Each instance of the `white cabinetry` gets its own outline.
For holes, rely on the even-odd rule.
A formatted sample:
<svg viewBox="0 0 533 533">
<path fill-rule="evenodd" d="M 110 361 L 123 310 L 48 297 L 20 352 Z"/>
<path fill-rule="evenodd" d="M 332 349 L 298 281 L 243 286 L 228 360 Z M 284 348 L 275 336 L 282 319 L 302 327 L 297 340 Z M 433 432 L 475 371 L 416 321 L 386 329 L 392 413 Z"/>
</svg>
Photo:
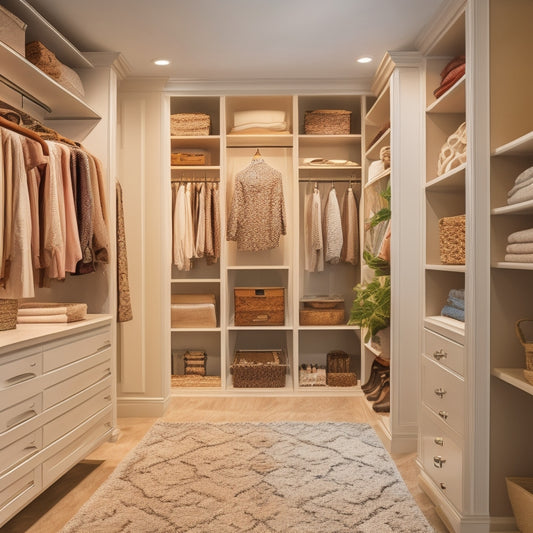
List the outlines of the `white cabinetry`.
<svg viewBox="0 0 533 533">
<path fill-rule="evenodd" d="M 111 437 L 114 425 L 112 340 L 111 321 L 109 316 L 90 315 L 87 320 L 64 325 L 19 325 L 15 330 L 2 332 L 0 351 L 0 372 L 2 376 L 0 387 L 0 479 L 1 492 L 0 509 L 0 524 L 6 521 L 101 443 Z"/>
</svg>

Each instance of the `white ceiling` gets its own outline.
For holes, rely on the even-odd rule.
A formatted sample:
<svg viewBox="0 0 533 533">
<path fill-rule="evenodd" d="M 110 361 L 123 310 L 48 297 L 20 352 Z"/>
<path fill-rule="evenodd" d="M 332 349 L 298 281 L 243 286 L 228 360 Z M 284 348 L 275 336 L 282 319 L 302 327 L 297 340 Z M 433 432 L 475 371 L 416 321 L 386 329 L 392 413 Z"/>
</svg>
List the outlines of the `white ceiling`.
<svg viewBox="0 0 533 533">
<path fill-rule="evenodd" d="M 327 79 L 371 78 L 386 50 L 411 50 L 422 29 L 435 15 L 445 0 L 27 0 L 82 51 L 108 51 L 121 52 L 131 69 L 129 76 L 159 76 L 186 80 Z M 156 67 L 150 62 L 157 57 L 164 57 L 173 61 L 169 67 Z M 363 54 L 374 58 L 373 64 L 365 65 L 356 64 L 355 59 Z"/>
</svg>

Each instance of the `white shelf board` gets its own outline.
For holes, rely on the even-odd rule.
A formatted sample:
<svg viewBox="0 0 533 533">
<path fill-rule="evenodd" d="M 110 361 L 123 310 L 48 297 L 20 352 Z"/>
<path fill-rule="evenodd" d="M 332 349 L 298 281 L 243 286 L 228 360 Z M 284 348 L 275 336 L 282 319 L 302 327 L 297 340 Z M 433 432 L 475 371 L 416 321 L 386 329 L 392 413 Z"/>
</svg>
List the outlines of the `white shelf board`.
<svg viewBox="0 0 533 533">
<path fill-rule="evenodd" d="M 334 330 L 359 331 L 361 326 L 342 324 L 344 325 L 315 325 L 309 326 L 301 325 L 297 328 L 302 331 L 327 331 Z"/>
<path fill-rule="evenodd" d="M 173 165 L 175 166 L 171 166 L 171 170 L 187 170 L 200 171 L 205 170 L 220 170 L 221 166 L 196 165 L 181 165 L 177 166 Z"/>
<path fill-rule="evenodd" d="M 375 186 L 377 184 L 382 180 L 390 176 L 391 174 L 391 170 L 392 169 L 388 168 L 368 182 L 364 185 L 364 189 Z"/>
<path fill-rule="evenodd" d="M 286 270 L 290 269 L 288 265 L 232 265 L 228 265 L 227 268 L 229 270 Z"/>
<path fill-rule="evenodd" d="M 317 146 L 327 144 L 353 144 L 361 142 L 361 134 L 331 135 L 320 135 L 302 134 L 298 136 L 298 141 L 300 145 L 311 146 Z"/>
<path fill-rule="evenodd" d="M 170 138 L 172 147 L 175 148 L 179 147 L 188 148 L 216 147 L 218 147 L 220 140 L 220 135 L 207 135 L 205 136 L 171 136 Z"/>
<path fill-rule="evenodd" d="M 466 109 L 466 75 L 464 75 L 449 89 L 436 100 L 426 108 L 426 113 L 452 114 L 453 113 L 465 113 Z"/>
<path fill-rule="evenodd" d="M 170 283 L 220 283 L 220 278 L 172 278 Z"/>
<path fill-rule="evenodd" d="M 465 334 L 465 323 L 446 316 L 428 316 L 424 318 L 424 327 L 430 330 L 440 334 L 453 340 L 460 344 L 464 344 Z"/>
<path fill-rule="evenodd" d="M 502 269 L 521 270 L 533 270 L 533 263 L 505 262 L 507 261 L 497 261 L 492 264 L 492 268 Z"/>
<path fill-rule="evenodd" d="M 221 328 L 220 327 L 212 328 L 191 328 L 193 327 L 185 328 L 177 328 L 173 327 L 169 330 L 172 332 L 181 332 L 179 333 L 188 332 L 220 332 Z"/>
<path fill-rule="evenodd" d="M 288 374 L 286 376 L 286 382 L 284 387 L 261 388 L 257 387 L 234 387 L 233 384 L 231 375 L 227 377 L 226 384 L 226 390 L 235 393 L 245 395 L 250 395 L 281 394 L 293 393 L 294 392 L 292 380 L 292 375 Z"/>
<path fill-rule="evenodd" d="M 380 149 L 384 146 L 390 145 L 390 139 L 391 129 L 389 128 L 382 134 L 380 138 L 375 141 L 373 145 L 369 147 L 365 153 L 365 157 L 370 160 L 375 160 L 379 159 L 379 155 Z"/>
<path fill-rule="evenodd" d="M 387 84 L 365 116 L 365 124 L 381 127 L 390 119 L 390 86 Z"/>
<path fill-rule="evenodd" d="M 321 171 L 328 170 L 326 171 L 335 170 L 348 170 L 346 169 L 355 170 L 360 170 L 362 166 L 358 165 L 351 165 L 345 164 L 347 165 L 303 165 L 298 167 L 299 170 L 304 170 Z"/>
<path fill-rule="evenodd" d="M 529 215 L 533 214 L 533 200 L 529 200 L 521 203 L 508 205 L 492 209 L 491 212 L 492 215 L 522 214 Z"/>
<path fill-rule="evenodd" d="M 533 131 L 532 131 L 510 142 L 495 149 L 492 155 L 497 156 L 533 156 Z"/>
<path fill-rule="evenodd" d="M 52 51 L 61 62 L 72 68 L 93 68 L 92 63 L 69 41 L 60 33 L 43 17 L 30 5 L 24 0 L 3 0 L 1 4 L 27 24 L 26 35 L 26 42 L 37 40 L 44 44 L 48 49 Z"/>
<path fill-rule="evenodd" d="M 235 326 L 233 320 L 228 326 L 228 331 L 277 331 L 292 330 L 293 326 L 288 324 L 276 326 L 277 325 L 263 326 Z"/>
<path fill-rule="evenodd" d="M 533 385 L 526 380 L 524 376 L 522 368 L 494 368 L 491 373 L 498 378 L 531 395 L 533 395 Z"/>
<path fill-rule="evenodd" d="M 52 112 L 45 119 L 98 119 L 102 118 L 92 108 L 75 95 L 67 90 L 11 48 L 0 41 L 0 63 L 3 71 L 9 72 L 11 81 L 51 108 Z"/>
<path fill-rule="evenodd" d="M 369 343 L 364 343 L 364 347 L 376 356 L 381 356 L 381 351 L 375 348 Z"/>
<path fill-rule="evenodd" d="M 271 135 L 265 134 L 252 135 L 240 134 L 227 134 L 226 139 L 227 148 L 238 147 L 271 147 L 269 146 L 291 148 L 293 145 L 293 134 L 275 134 Z"/>
<path fill-rule="evenodd" d="M 465 177 L 466 163 L 461 165 L 441 175 L 426 182 L 425 187 L 427 191 L 445 192 L 450 191 L 459 191 L 465 189 Z"/>
<path fill-rule="evenodd" d="M 426 264 L 425 269 L 433 271 L 454 272 L 458 272 L 462 273 L 466 272 L 466 265 L 454 265 L 432 264 Z"/>
</svg>

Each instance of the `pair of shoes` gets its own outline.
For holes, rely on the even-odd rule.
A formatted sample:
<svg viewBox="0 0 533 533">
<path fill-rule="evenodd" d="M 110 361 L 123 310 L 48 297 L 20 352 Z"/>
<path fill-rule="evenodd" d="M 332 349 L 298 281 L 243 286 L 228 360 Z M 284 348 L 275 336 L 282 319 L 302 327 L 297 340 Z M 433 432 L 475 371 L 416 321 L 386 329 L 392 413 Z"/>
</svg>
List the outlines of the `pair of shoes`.
<svg viewBox="0 0 533 533">
<path fill-rule="evenodd" d="M 372 364 L 371 371 L 369 378 L 367 382 L 360 387 L 366 395 L 368 393 L 372 390 L 378 385 L 379 381 L 379 373 L 389 369 L 389 367 L 383 364 L 376 358 Z"/>
<path fill-rule="evenodd" d="M 374 389 L 373 389 L 367 393 L 367 400 L 372 402 L 377 401 L 380 397 L 385 386 L 385 385 L 390 383 L 390 372 L 387 368 L 387 370 L 383 371 L 378 374 L 378 378 L 379 380 L 377 384 Z"/>
<path fill-rule="evenodd" d="M 376 402 L 373 405 L 373 410 L 376 412 L 390 412 L 390 379 L 387 379 L 383 387 L 380 395 Z"/>
</svg>

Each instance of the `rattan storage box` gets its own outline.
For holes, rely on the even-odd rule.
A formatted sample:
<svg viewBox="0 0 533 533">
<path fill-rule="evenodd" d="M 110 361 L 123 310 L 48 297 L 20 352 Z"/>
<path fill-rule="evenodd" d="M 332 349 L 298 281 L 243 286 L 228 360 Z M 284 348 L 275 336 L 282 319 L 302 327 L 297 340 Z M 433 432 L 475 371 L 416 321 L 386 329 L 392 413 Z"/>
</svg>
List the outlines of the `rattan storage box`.
<svg viewBox="0 0 533 533">
<path fill-rule="evenodd" d="M 285 321 L 285 289 L 282 287 L 241 287 L 239 288 L 234 288 L 235 326 L 280 325 L 284 325 Z"/>
<path fill-rule="evenodd" d="M 277 388 L 285 386 L 285 378 L 288 366 L 284 352 L 280 349 L 274 350 L 237 350 L 235 353 L 234 361 L 231 367 L 234 388 Z"/>
<path fill-rule="evenodd" d="M 334 135 L 343 135 L 350 134 L 351 111 L 344 110 L 322 109 L 320 110 L 306 111 L 304 118 L 304 128 L 305 134 Z"/>
<path fill-rule="evenodd" d="M 465 215 L 458 216 L 441 218 L 439 221 L 439 233 L 440 259 L 443 264 L 465 265 Z"/>
<path fill-rule="evenodd" d="M 205 136 L 210 134 L 210 115 L 199 113 L 179 113 L 177 114 L 172 114 L 170 118 L 170 128 L 172 136 Z"/>
<path fill-rule="evenodd" d="M 340 325 L 345 323 L 344 299 L 340 298 L 326 296 L 328 297 L 305 297 L 301 302 L 303 305 L 299 312 L 300 325 Z"/>
</svg>

